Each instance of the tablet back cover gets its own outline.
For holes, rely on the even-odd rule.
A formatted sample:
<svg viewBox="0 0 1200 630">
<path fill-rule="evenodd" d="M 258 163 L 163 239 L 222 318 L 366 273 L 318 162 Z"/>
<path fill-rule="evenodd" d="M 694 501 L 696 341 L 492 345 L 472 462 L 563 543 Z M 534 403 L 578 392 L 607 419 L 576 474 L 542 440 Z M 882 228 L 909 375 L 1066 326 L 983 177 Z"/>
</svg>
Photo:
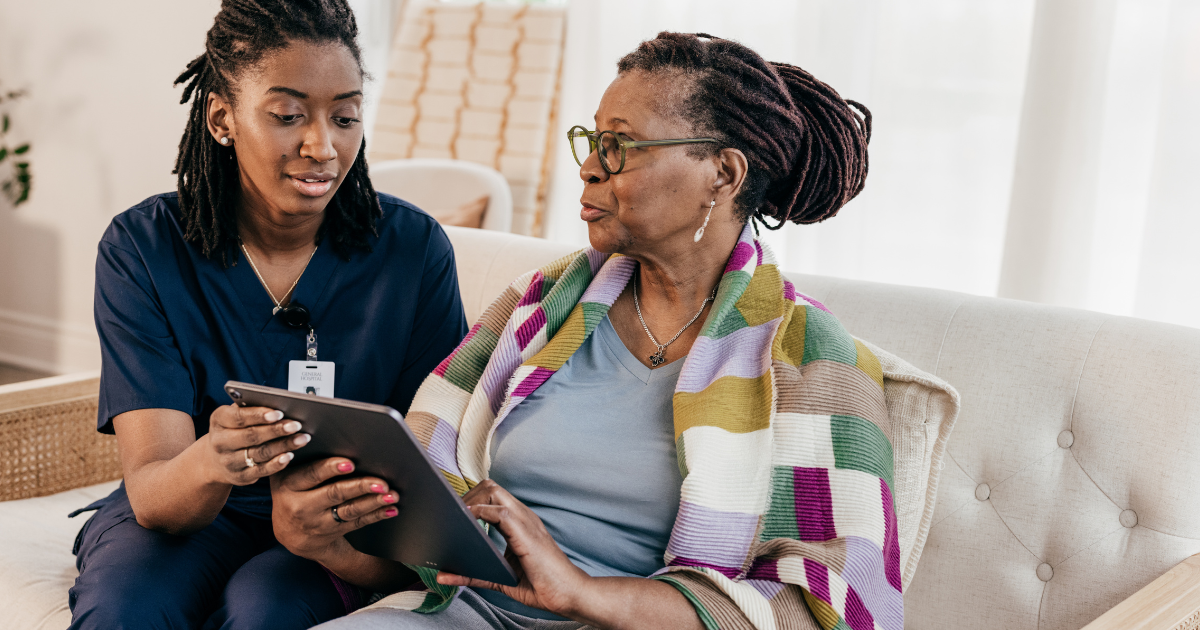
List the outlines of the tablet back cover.
<svg viewBox="0 0 1200 630">
<path fill-rule="evenodd" d="M 421 446 L 398 412 L 389 407 L 295 393 L 285 390 L 230 381 L 225 389 L 238 405 L 266 407 L 282 411 L 286 418 L 297 420 L 312 437 L 310 443 L 298 450 L 290 468 L 334 456 L 346 457 L 355 463 L 357 474 L 382 477 L 398 495 L 399 515 L 348 533 L 346 537 L 354 548 L 368 554 L 512 586 L 518 582 L 511 568 Z"/>
</svg>

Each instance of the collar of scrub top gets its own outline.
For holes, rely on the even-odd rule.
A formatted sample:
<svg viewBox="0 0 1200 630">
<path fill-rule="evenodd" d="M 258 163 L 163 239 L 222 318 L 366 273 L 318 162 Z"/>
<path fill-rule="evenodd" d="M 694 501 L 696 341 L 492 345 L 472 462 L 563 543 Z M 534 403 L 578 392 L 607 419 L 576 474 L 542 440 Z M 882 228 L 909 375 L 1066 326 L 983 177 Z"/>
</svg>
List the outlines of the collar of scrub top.
<svg viewBox="0 0 1200 630">
<path fill-rule="evenodd" d="M 300 278 L 291 294 L 289 305 L 300 304 L 308 314 L 308 320 L 299 326 L 290 326 L 283 310 L 276 314 L 272 314 L 275 305 L 269 296 L 243 254 L 239 251 L 237 264 L 226 269 L 227 276 L 239 297 L 243 314 L 251 329 L 266 334 L 283 334 L 290 337 L 296 328 L 306 328 L 321 320 L 327 300 L 323 298 L 335 270 L 342 260 L 328 247 L 328 236 L 321 242 L 307 268 Z"/>
<path fill-rule="evenodd" d="M 225 275 L 240 300 L 240 313 L 248 328 L 259 335 L 264 350 L 274 357 L 274 361 L 285 361 L 296 358 L 303 353 L 303 360 L 315 360 L 315 342 L 315 334 L 311 345 L 296 346 L 299 341 L 293 332 L 299 328 L 289 326 L 284 318 L 284 309 L 276 314 L 271 314 L 275 305 L 240 250 L 237 264 L 225 269 Z M 327 302 L 324 295 L 329 289 L 335 271 L 342 261 L 332 250 L 325 236 L 293 291 L 289 305 L 301 305 L 308 314 L 308 320 L 298 329 L 307 329 L 311 334 L 315 322 L 321 321 Z"/>
</svg>

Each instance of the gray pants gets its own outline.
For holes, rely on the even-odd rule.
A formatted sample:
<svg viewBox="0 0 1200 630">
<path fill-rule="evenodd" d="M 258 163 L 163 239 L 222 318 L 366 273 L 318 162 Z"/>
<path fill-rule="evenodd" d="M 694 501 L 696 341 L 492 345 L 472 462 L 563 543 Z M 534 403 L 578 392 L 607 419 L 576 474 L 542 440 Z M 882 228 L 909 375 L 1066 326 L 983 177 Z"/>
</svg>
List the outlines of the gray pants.
<svg viewBox="0 0 1200 630">
<path fill-rule="evenodd" d="M 573 621 L 557 621 L 537 619 L 516 614 L 497 607 L 486 601 L 472 590 L 464 588 L 452 604 L 440 613 L 426 614 L 378 606 L 368 608 L 348 616 L 319 625 L 318 630 L 382 630 L 387 629 L 446 630 L 581 630 L 587 627 Z"/>
</svg>

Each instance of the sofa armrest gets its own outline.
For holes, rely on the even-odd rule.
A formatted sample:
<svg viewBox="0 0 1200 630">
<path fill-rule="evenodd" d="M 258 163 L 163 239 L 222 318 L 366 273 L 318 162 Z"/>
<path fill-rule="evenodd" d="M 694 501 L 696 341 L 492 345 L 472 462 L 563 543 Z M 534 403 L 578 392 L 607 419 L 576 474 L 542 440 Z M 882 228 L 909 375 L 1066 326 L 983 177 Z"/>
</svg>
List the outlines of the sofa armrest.
<svg viewBox="0 0 1200 630">
<path fill-rule="evenodd" d="M 1200 553 L 1188 558 L 1086 626 L 1083 630 L 1200 630 Z"/>
<path fill-rule="evenodd" d="M 115 436 L 98 434 L 96 425 L 99 379 L 98 371 L 0 386 L 0 501 L 42 496 L 121 478 L 121 469 Z"/>
</svg>

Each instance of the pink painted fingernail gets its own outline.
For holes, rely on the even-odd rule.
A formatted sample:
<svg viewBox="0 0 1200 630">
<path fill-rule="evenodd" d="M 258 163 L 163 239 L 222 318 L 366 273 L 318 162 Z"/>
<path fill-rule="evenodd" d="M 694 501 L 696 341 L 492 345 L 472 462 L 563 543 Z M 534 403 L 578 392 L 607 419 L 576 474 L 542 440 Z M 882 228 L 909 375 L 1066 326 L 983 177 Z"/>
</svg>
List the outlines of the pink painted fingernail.
<svg viewBox="0 0 1200 630">
<path fill-rule="evenodd" d="M 369 488 L 371 492 L 379 494 L 384 493 L 385 491 L 382 485 L 373 483 L 374 484 L 370 484 Z"/>
<path fill-rule="evenodd" d="M 396 497 L 390 494 L 383 496 L 383 501 L 388 504 L 395 503 L 397 499 Z"/>
<path fill-rule="evenodd" d="M 274 422 L 283 419 L 284 415 L 282 411 L 274 410 L 264 414 L 265 419 L 270 422 Z"/>
<path fill-rule="evenodd" d="M 389 518 L 394 517 L 398 514 L 398 510 L 393 507 L 391 508 L 387 508 L 384 512 L 385 517 Z"/>
<path fill-rule="evenodd" d="M 354 467 L 351 462 L 342 462 L 337 465 L 337 470 L 344 473 L 352 471 Z"/>
<path fill-rule="evenodd" d="M 311 440 L 311 436 L 308 434 L 300 434 L 293 439 L 294 445 L 298 447 L 307 444 Z"/>
<path fill-rule="evenodd" d="M 283 454 L 279 458 L 280 464 L 286 464 L 290 462 L 294 457 L 294 453 L 288 452 Z"/>
</svg>

